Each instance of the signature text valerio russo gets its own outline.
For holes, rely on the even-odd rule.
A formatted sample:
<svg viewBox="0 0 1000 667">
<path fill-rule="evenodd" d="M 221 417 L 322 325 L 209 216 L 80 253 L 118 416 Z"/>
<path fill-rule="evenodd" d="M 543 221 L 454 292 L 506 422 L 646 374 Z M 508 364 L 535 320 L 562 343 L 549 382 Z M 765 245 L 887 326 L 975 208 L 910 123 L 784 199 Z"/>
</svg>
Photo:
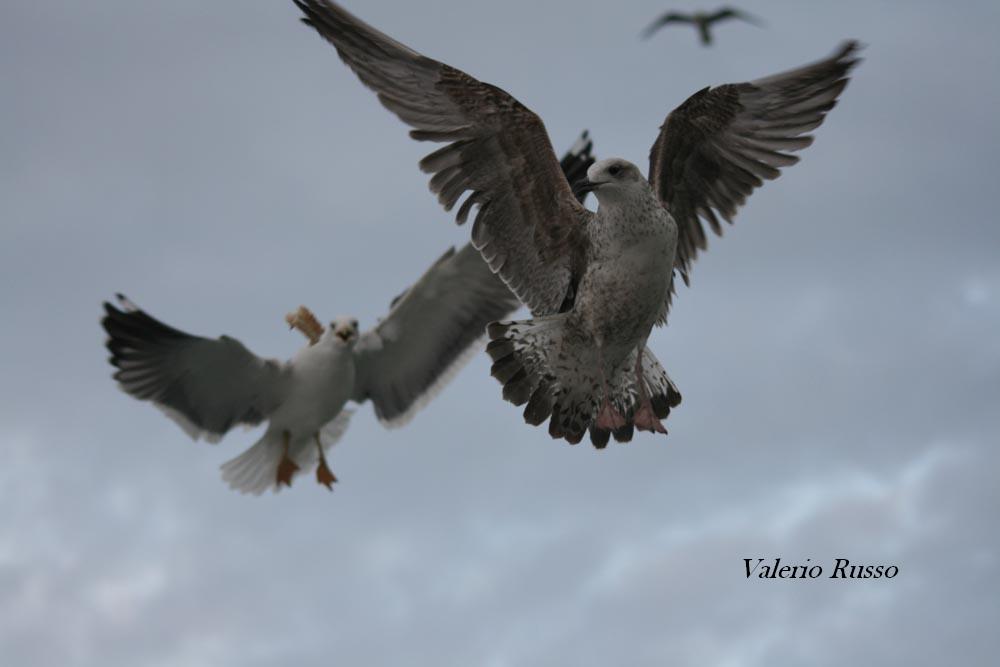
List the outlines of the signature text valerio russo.
<svg viewBox="0 0 1000 667">
<path fill-rule="evenodd" d="M 743 558 L 747 578 L 754 576 L 761 579 L 814 579 L 824 576 L 824 567 L 818 564 L 810 564 L 811 559 L 806 558 L 806 564 L 788 565 L 781 565 L 781 558 L 775 558 L 767 561 L 763 558 Z M 899 572 L 898 566 L 892 565 L 872 565 L 852 564 L 847 558 L 836 558 L 831 572 L 827 578 L 834 579 L 867 579 L 894 578 Z"/>
</svg>

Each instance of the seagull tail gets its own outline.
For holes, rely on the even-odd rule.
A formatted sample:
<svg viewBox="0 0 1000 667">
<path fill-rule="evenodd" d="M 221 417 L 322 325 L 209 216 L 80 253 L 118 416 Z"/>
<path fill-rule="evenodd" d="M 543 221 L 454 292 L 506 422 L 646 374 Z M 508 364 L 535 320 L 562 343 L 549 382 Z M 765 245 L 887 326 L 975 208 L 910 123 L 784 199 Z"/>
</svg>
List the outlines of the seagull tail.
<svg viewBox="0 0 1000 667">
<path fill-rule="evenodd" d="M 240 455 L 220 465 L 223 480 L 233 489 L 242 493 L 258 495 L 270 489 L 278 490 L 277 479 L 277 471 L 283 456 L 283 441 L 280 433 L 267 431 L 257 442 Z M 310 471 L 317 461 L 318 453 L 313 436 L 299 438 L 292 441 L 289 455 L 297 467 L 293 474 L 293 478 Z M 320 438 L 325 452 L 338 441 L 346 431 L 353 410 L 345 409 L 320 429 Z"/>
<path fill-rule="evenodd" d="M 635 415 L 639 405 L 640 390 L 636 382 L 635 366 L 638 350 L 634 349 L 623 359 L 609 375 L 608 382 L 611 403 L 624 420 L 624 425 L 614 430 L 599 428 L 596 423 L 596 415 L 602 400 L 602 390 L 599 379 L 589 378 L 588 382 L 578 382 L 559 399 L 550 424 L 550 434 L 570 440 L 570 434 L 578 441 L 584 428 L 588 429 L 591 442 L 597 448 L 604 448 L 612 436 L 618 443 L 630 442 L 635 432 Z M 660 363 L 648 348 L 643 348 L 642 369 L 644 388 L 656 417 L 661 420 L 667 419 L 672 408 L 681 402 L 681 394 Z M 591 362 L 596 368 L 598 362 L 596 358 Z"/>
<path fill-rule="evenodd" d="M 672 408 L 680 404 L 682 398 L 678 388 L 649 348 L 645 347 L 642 354 L 642 367 L 645 389 L 656 417 L 661 420 L 667 419 Z M 629 442 L 634 434 L 634 414 L 637 407 L 639 392 L 634 371 L 636 362 L 637 350 L 633 350 L 619 366 L 611 383 L 616 405 L 620 405 L 627 425 L 610 433 L 619 442 Z M 592 441 L 606 443 L 609 437 L 606 433 L 592 427 L 590 433 Z"/>
<path fill-rule="evenodd" d="M 490 339 L 487 350 L 493 361 L 491 373 L 503 386 L 503 397 L 518 406 L 525 405 L 524 420 L 531 425 L 539 425 L 549 419 L 549 433 L 554 438 L 563 438 L 572 444 L 578 443 L 589 430 L 591 442 L 598 448 L 605 448 L 612 435 L 619 442 L 631 441 L 634 431 L 633 416 L 636 410 L 639 395 L 634 372 L 637 351 L 632 350 L 609 377 L 609 390 L 612 402 L 625 420 L 625 425 L 613 431 L 597 428 L 595 422 L 602 395 L 600 380 L 580 369 L 597 369 L 598 360 L 592 346 L 580 346 L 568 356 L 562 348 L 564 313 L 530 320 L 495 322 L 486 328 Z M 643 354 L 643 375 L 653 409 L 659 419 L 664 419 L 681 398 L 679 391 L 653 354 L 647 348 Z"/>
<path fill-rule="evenodd" d="M 276 475 L 279 463 L 282 457 L 282 440 L 280 434 L 267 431 L 259 440 L 240 455 L 220 465 L 223 480 L 233 489 L 248 494 L 259 495 L 276 485 Z"/>
</svg>

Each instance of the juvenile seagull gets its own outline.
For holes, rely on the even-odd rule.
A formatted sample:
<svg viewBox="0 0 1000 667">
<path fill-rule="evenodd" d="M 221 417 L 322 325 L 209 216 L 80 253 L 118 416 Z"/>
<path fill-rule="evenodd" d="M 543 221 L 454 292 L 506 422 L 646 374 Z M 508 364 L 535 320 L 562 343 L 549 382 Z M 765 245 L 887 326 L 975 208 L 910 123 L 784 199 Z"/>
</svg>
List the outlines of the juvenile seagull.
<svg viewBox="0 0 1000 667">
<path fill-rule="evenodd" d="M 697 28 L 702 45 L 707 46 L 712 43 L 712 35 L 709 29 L 713 23 L 727 19 L 736 18 L 758 26 L 762 25 L 761 21 L 748 13 L 729 7 L 724 7 L 712 13 L 696 12 L 689 14 L 674 11 L 666 12 L 648 26 L 642 33 L 642 38 L 647 39 L 661 28 L 671 23 L 691 24 Z"/>
<path fill-rule="evenodd" d="M 680 402 L 680 393 L 646 345 L 653 324 L 665 324 L 674 272 L 686 280 L 698 250 L 707 247 L 701 218 L 720 234 L 719 216 L 729 221 L 755 188 L 798 160 L 787 152 L 805 148 L 844 88 L 858 48 L 855 42 L 844 43 L 831 57 L 801 68 L 747 83 L 725 85 L 698 91 L 668 116 L 651 150 L 648 182 L 635 165 L 620 158 L 604 159 L 591 166 L 578 192 L 594 191 L 599 204 L 595 215 L 581 205 L 560 170 L 541 119 L 506 92 L 420 54 L 371 27 L 329 0 L 295 0 L 309 24 L 330 42 L 363 83 L 375 91 L 381 103 L 411 127 L 412 138 L 448 143 L 419 162 L 422 170 L 433 174 L 429 185 L 447 211 L 467 192 L 471 192 L 457 211 L 457 222 L 463 223 L 477 204 L 471 242 L 531 312 L 535 319 L 491 324 L 488 328 L 493 375 L 504 385 L 503 397 L 519 406 L 525 404 L 524 419 L 535 426 L 549 419 L 549 434 L 576 444 L 588 429 L 594 446 L 605 447 L 612 433 L 619 442 L 631 439 L 634 428 L 665 433 L 661 420 Z"/>
<path fill-rule="evenodd" d="M 107 342 L 119 387 L 137 399 L 151 401 L 195 439 L 216 442 L 236 424 L 253 426 L 269 420 L 267 431 L 248 451 L 222 465 L 222 477 L 234 489 L 253 494 L 290 485 L 295 475 L 315 464 L 317 481 L 331 489 L 336 479 L 326 462 L 325 451 L 344 434 L 352 411 L 345 403 L 371 401 L 380 422 L 389 427 L 402 425 L 441 389 L 478 348 L 487 324 L 518 309 L 518 300 L 485 263 L 477 250 L 468 244 L 460 250 L 449 249 L 411 288 L 393 300 L 388 316 L 360 336 L 356 318 L 338 318 L 324 328 L 305 306 L 286 316 L 286 323 L 305 334 L 310 342 L 288 362 L 260 359 L 235 338 L 224 336 L 214 339 L 194 336 L 171 327 L 146 314 L 122 295 L 117 295 L 121 309 L 107 302 L 101 323 L 109 337 Z M 582 178 L 593 163 L 590 137 L 585 131 L 561 161 L 568 178 Z"/>
</svg>

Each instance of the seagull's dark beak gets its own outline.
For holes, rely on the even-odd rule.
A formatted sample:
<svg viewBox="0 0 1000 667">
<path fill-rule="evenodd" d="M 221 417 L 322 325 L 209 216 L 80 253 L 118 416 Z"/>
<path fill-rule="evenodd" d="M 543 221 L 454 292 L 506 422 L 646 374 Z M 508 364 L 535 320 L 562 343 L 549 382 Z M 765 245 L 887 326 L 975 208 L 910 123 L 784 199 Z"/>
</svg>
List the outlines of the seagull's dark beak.
<svg viewBox="0 0 1000 667">
<path fill-rule="evenodd" d="M 353 328 L 345 324 L 339 324 L 334 322 L 330 325 L 334 335 L 343 342 L 349 342 L 354 336 L 356 332 Z"/>
<path fill-rule="evenodd" d="M 573 195 L 579 198 L 586 194 L 596 189 L 602 183 L 596 183 L 591 181 L 586 177 L 577 181 L 572 186 Z"/>
</svg>

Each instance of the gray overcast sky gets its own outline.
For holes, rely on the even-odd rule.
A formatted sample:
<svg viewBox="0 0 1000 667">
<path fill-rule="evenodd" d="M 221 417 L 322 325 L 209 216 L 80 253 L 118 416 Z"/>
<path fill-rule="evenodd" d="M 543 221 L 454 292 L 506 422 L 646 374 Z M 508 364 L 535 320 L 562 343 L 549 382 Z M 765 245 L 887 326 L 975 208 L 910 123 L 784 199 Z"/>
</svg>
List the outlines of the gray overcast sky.
<svg viewBox="0 0 1000 667">
<path fill-rule="evenodd" d="M 253 499 L 233 493 L 220 481 L 217 466 L 254 441 L 254 433 L 234 432 L 216 447 L 192 443 L 155 409 L 123 395 L 111 382 L 98 321 L 100 302 L 120 290 L 166 322 L 201 335 L 234 334 L 261 355 L 286 357 L 302 343 L 281 317 L 302 302 L 324 318 L 353 313 L 366 325 L 445 248 L 468 238 L 438 207 L 415 163 L 430 147 L 415 143 L 299 17 L 291 1 L 15 2 L 0 5 L 0 289 L 5 325 L 0 332 L 0 662 L 6 665 L 673 665 L 768 666 L 994 664 L 997 651 L 1000 386 L 1000 232 L 995 213 L 1000 4 L 924 2 L 745 2 L 768 25 L 721 24 L 714 49 L 699 48 L 692 31 L 676 27 L 642 43 L 637 32 L 671 2 L 360 0 L 347 6 L 399 40 L 508 90 L 544 118 L 558 152 L 589 127 L 599 156 L 619 155 L 642 164 L 665 113 L 705 85 L 756 78 L 824 57 L 845 37 L 863 40 L 865 61 L 801 162 L 754 195 L 724 239 L 713 239 L 675 303 L 670 329 L 655 332 L 650 344 L 685 394 L 665 440 L 645 435 L 605 451 L 553 442 L 504 402 L 482 353 L 407 428 L 386 432 L 364 405 L 330 459 L 341 481 L 332 495 L 306 479 L 288 492 Z M 896 564 L 901 573 L 890 581 L 747 581 L 742 558 L 759 556 L 792 562 Z"/>
</svg>

